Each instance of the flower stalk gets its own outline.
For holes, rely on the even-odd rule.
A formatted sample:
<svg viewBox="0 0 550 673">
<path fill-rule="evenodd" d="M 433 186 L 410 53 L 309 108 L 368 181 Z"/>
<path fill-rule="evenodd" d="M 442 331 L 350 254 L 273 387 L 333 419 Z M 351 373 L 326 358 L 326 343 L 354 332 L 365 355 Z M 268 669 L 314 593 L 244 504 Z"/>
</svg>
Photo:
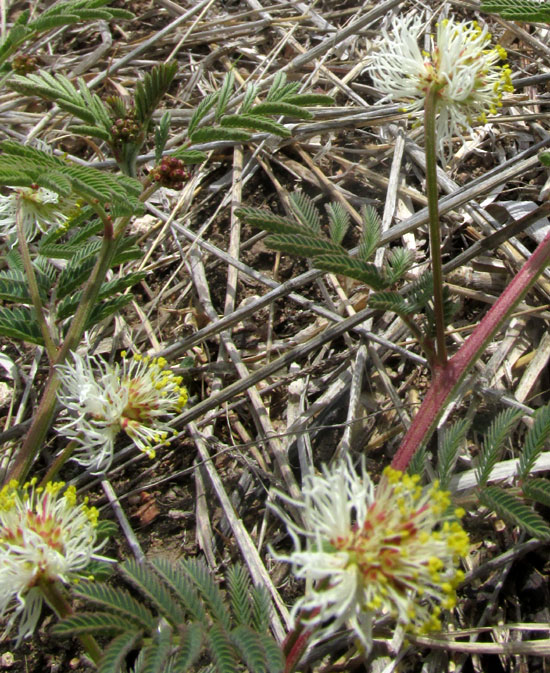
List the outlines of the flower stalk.
<svg viewBox="0 0 550 673">
<path fill-rule="evenodd" d="M 70 605 L 66 600 L 61 591 L 58 582 L 48 580 L 42 577 L 38 583 L 38 587 L 43 597 L 50 607 L 61 620 L 74 614 Z M 94 637 L 88 634 L 81 634 L 78 637 L 86 652 L 95 665 L 99 665 L 103 653 Z"/>
<path fill-rule="evenodd" d="M 425 100 L 424 113 L 426 165 L 426 192 L 428 203 L 430 251 L 433 280 L 433 294 L 436 337 L 436 348 L 435 365 L 444 366 L 447 361 L 447 354 L 445 340 L 445 328 L 443 286 L 443 277 L 440 226 L 438 203 L 436 131 L 437 97 L 442 85 L 434 81 L 430 86 Z"/>
<path fill-rule="evenodd" d="M 19 250 L 27 278 L 28 285 L 31 298 L 46 350 L 50 363 L 54 361 L 57 353 L 57 348 L 54 342 L 45 316 L 37 282 L 29 252 L 26 234 L 24 228 L 22 213 L 19 207 L 16 212 L 16 225 L 19 248 Z"/>
</svg>

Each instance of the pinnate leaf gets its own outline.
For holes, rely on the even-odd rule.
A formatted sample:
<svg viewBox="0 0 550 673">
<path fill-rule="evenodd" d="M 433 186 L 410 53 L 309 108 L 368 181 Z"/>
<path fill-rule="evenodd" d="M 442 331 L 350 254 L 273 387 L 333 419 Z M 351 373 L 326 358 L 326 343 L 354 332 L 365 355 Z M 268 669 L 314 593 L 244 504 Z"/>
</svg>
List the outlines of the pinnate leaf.
<svg viewBox="0 0 550 673">
<path fill-rule="evenodd" d="M 542 539 L 550 539 L 550 528 L 539 514 L 525 504 L 520 500 L 505 490 L 495 486 L 487 486 L 480 490 L 480 498 L 483 503 L 495 511 L 504 519 L 518 526 L 535 537 Z"/>
</svg>

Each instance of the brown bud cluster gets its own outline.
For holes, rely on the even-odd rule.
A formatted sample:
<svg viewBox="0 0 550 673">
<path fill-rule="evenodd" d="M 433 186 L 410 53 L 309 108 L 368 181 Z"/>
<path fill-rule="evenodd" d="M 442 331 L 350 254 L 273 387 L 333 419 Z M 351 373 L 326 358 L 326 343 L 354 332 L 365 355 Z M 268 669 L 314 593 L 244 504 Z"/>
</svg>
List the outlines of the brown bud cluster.
<svg viewBox="0 0 550 673">
<path fill-rule="evenodd" d="M 125 143 L 129 143 L 137 141 L 141 132 L 141 124 L 136 120 L 131 113 L 123 118 L 116 119 L 110 130 L 114 142 L 120 144 Z"/>
<path fill-rule="evenodd" d="M 15 56 L 11 62 L 11 66 L 12 70 L 18 74 L 23 75 L 33 72 L 37 69 L 37 64 L 38 60 L 36 56 L 33 56 L 28 54 L 20 53 Z"/>
<path fill-rule="evenodd" d="M 167 156 L 162 158 L 161 162 L 153 169 L 152 174 L 154 180 L 158 182 L 164 187 L 177 190 L 182 189 L 184 181 L 188 179 L 190 174 L 185 167 L 183 161 L 174 157 Z"/>
</svg>

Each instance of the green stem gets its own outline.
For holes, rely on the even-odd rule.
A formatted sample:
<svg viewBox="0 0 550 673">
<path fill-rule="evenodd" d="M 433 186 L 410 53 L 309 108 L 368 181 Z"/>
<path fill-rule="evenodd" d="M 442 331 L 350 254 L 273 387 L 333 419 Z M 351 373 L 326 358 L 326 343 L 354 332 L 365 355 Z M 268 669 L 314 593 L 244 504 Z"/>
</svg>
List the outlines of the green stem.
<svg viewBox="0 0 550 673">
<path fill-rule="evenodd" d="M 447 355 L 445 341 L 445 327 L 443 293 L 443 278 L 440 227 L 438 203 L 436 136 L 435 122 L 436 118 L 436 105 L 438 92 L 440 87 L 434 83 L 430 87 L 425 99 L 424 114 L 426 166 L 426 188 L 428 203 L 431 263 L 432 264 L 434 309 L 436 336 L 436 359 L 438 364 L 443 366 L 447 361 Z"/>
<path fill-rule="evenodd" d="M 49 377 L 38 408 L 30 428 L 9 472 L 7 480 L 15 479 L 21 482 L 24 481 L 36 456 L 39 452 L 54 417 L 59 381 L 56 370 L 54 365 L 63 363 L 70 351 L 77 347 L 84 332 L 89 314 L 95 303 L 100 288 L 113 256 L 115 248 L 115 242 L 112 236 L 112 226 L 109 235 L 107 231 L 103 239 L 98 259 L 83 293 L 81 301 L 78 307 L 62 347 L 58 351 L 50 369 Z"/>
<path fill-rule="evenodd" d="M 26 275 L 29 288 L 29 292 L 35 311 L 37 321 L 39 325 L 44 343 L 50 362 L 54 361 L 57 354 L 57 349 L 52 337 L 46 320 L 37 282 L 30 256 L 21 215 L 21 209 L 18 207 L 16 211 L 16 224 L 19 249 Z"/>
<path fill-rule="evenodd" d="M 48 469 L 46 475 L 42 479 L 39 485 L 41 487 L 45 487 L 47 483 L 54 480 L 59 471 L 70 457 L 73 451 L 78 444 L 78 442 L 74 441 L 69 442 L 63 450 L 55 459 Z"/>
<path fill-rule="evenodd" d="M 47 579 L 41 578 L 38 583 L 41 592 L 48 604 L 60 619 L 62 619 L 74 614 L 73 610 L 63 595 L 57 583 Z M 93 636 L 87 634 L 83 634 L 78 637 L 84 648 L 94 664 L 98 665 L 102 656 L 101 650 L 97 642 Z"/>
</svg>

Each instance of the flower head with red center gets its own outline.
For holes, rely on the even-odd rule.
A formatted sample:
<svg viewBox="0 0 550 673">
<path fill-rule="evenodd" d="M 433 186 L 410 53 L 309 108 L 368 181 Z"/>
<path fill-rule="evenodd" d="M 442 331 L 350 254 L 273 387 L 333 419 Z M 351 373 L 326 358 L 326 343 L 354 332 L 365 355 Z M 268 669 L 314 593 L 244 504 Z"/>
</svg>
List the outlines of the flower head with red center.
<svg viewBox="0 0 550 673">
<path fill-rule="evenodd" d="M 458 568 L 459 559 L 468 553 L 469 539 L 459 522 L 462 511 L 449 512 L 450 496 L 435 483 L 425 489 L 418 485 L 419 478 L 386 467 L 379 484 L 375 487 L 364 469 L 359 475 L 348 461 L 342 461 L 333 470 L 323 469 L 323 474 L 306 477 L 303 489 L 303 500 L 295 500 L 279 492 L 282 499 L 302 511 L 303 524 L 297 524 L 277 507 L 295 543 L 295 550 L 289 555 L 276 557 L 292 563 L 295 575 L 306 580 L 306 594 L 294 604 L 293 615 L 301 614 L 305 623 L 319 628 L 316 637 L 326 637 L 345 624 L 350 624 L 368 651 L 372 645 L 372 625 L 377 618 L 389 615 L 407 628 L 421 632 L 440 629 L 440 610 L 454 607 L 456 599 L 455 589 L 464 576 Z M 304 548 L 299 536 L 305 536 Z"/>
<path fill-rule="evenodd" d="M 64 482 L 49 482 L 45 488 L 36 487 L 36 478 L 20 488 L 17 481 L 12 481 L 0 490 L 0 617 L 11 611 L 7 632 L 16 619 L 20 617 L 18 640 L 35 631 L 44 600 L 40 587 L 41 582 L 61 581 L 66 583 L 86 575 L 85 570 L 92 560 L 108 560 L 96 555 L 103 543 L 98 542 L 96 531 L 98 513 L 95 508 L 87 506 L 86 502 L 78 504 L 74 486 L 64 489 Z"/>
<path fill-rule="evenodd" d="M 439 21 L 436 26 L 436 34 L 429 37 L 430 48 L 423 52 L 418 45 L 425 28 L 426 22 L 422 14 L 411 14 L 394 18 L 390 31 L 383 29 L 380 37 L 374 44 L 368 67 L 374 86 L 390 100 L 404 100 L 404 111 L 413 112 L 423 108 L 428 90 L 434 84 L 437 88 L 436 129 L 437 143 L 440 156 L 444 156 L 453 136 L 458 135 L 461 139 L 463 130 L 471 132 L 474 122 L 485 122 L 487 114 L 495 114 L 502 104 L 501 100 L 504 92 L 512 91 L 511 71 L 506 62 L 506 51 L 500 46 L 490 47 L 491 36 L 486 27 L 481 28 L 476 22 L 461 22 L 450 18 Z"/>
<path fill-rule="evenodd" d="M 79 446 L 73 457 L 81 464 L 96 472 L 104 471 L 110 466 L 113 456 L 115 438 L 121 430 L 126 433 L 140 450 L 152 458 L 155 454 L 154 445 L 169 444 L 169 437 L 173 432 L 167 421 L 182 410 L 187 401 L 187 389 L 181 385 L 182 378 L 166 368 L 165 358 L 151 358 L 138 355 L 128 358 L 124 352 L 121 364 L 110 365 L 100 358 L 93 356 L 83 357 L 73 352 L 73 363 L 58 365 L 57 369 L 61 384 L 58 399 L 73 414 L 59 429 L 60 433 L 78 442 Z"/>
</svg>

